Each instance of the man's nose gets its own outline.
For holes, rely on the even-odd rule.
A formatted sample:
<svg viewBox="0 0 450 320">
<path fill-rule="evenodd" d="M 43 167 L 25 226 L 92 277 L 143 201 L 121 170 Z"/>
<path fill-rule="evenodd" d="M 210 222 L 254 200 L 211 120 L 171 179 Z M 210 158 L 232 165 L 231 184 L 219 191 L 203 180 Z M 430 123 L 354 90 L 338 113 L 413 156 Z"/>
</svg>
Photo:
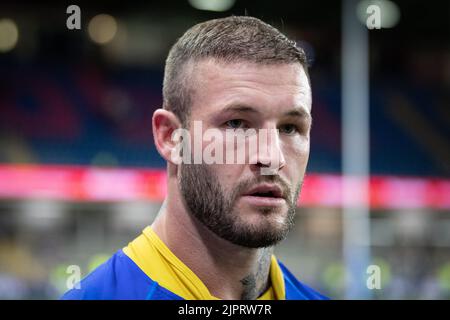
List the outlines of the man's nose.
<svg viewBox="0 0 450 320">
<path fill-rule="evenodd" d="M 261 170 L 261 174 L 266 175 L 271 175 L 278 174 L 278 171 L 282 169 L 286 164 L 285 158 L 282 150 L 280 141 L 279 132 L 276 128 L 271 128 L 267 129 L 260 129 L 258 133 L 256 138 L 257 142 L 257 152 L 251 156 L 254 158 L 249 162 L 257 169 Z"/>
</svg>

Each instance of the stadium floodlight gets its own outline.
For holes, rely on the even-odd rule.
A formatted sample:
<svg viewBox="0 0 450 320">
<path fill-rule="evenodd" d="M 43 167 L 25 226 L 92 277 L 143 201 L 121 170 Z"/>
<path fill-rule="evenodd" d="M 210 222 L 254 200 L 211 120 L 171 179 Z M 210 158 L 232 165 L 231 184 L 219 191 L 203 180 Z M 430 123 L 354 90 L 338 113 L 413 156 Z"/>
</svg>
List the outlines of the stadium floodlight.
<svg viewBox="0 0 450 320">
<path fill-rule="evenodd" d="M 17 25 L 13 20 L 6 18 L 4 19 L 0 19 L 0 52 L 7 52 L 15 48 L 16 45 L 18 41 L 19 35 L 19 33 Z"/>
<path fill-rule="evenodd" d="M 210 11 L 221 12 L 226 11 L 232 8 L 235 3 L 235 0 L 188 0 L 191 5 L 191 6 L 199 10 Z"/>
<path fill-rule="evenodd" d="M 90 21 L 88 25 L 88 32 L 91 40 L 98 44 L 106 44 L 113 40 L 117 32 L 117 28 L 118 28 L 116 19 L 110 15 L 106 14 L 100 14 L 93 17 Z"/>
</svg>

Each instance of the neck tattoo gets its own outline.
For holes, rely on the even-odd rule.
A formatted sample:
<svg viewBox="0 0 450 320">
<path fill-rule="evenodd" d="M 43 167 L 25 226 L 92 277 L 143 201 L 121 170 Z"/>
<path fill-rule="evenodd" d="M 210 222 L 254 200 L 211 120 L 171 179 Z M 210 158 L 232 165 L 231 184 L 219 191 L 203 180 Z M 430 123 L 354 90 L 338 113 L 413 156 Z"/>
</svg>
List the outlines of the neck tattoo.
<svg viewBox="0 0 450 320">
<path fill-rule="evenodd" d="M 268 289 L 271 285 L 269 273 L 270 269 L 271 258 L 272 250 L 269 248 L 262 248 L 255 271 L 241 279 L 240 281 L 243 286 L 243 291 L 241 297 L 242 300 L 252 300 L 256 299 Z"/>
</svg>

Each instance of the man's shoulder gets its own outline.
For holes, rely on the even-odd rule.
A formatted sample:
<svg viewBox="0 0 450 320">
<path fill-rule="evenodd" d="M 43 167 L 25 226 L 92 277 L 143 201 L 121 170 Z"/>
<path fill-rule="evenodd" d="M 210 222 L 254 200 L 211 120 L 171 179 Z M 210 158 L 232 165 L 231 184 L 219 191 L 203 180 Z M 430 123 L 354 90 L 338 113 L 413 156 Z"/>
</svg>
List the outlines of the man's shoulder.
<svg viewBox="0 0 450 320">
<path fill-rule="evenodd" d="M 87 300 L 110 299 L 144 299 L 149 290 L 155 282 L 148 278 L 130 258 L 124 254 L 123 250 L 119 250 L 104 263 L 98 267 L 77 284 L 72 289 L 65 293 L 61 299 L 66 300 Z"/>
<path fill-rule="evenodd" d="M 63 300 L 180 300 L 182 298 L 162 287 L 145 274 L 135 263 L 135 262 L 124 253 L 123 250 L 119 250 L 109 259 L 89 274 L 72 289 L 65 293 L 61 298 Z"/>
<path fill-rule="evenodd" d="M 329 300 L 329 298 L 318 292 L 307 285 L 299 281 L 288 269 L 284 264 L 278 261 L 280 267 L 283 274 L 285 285 L 286 296 L 286 300 Z"/>
</svg>

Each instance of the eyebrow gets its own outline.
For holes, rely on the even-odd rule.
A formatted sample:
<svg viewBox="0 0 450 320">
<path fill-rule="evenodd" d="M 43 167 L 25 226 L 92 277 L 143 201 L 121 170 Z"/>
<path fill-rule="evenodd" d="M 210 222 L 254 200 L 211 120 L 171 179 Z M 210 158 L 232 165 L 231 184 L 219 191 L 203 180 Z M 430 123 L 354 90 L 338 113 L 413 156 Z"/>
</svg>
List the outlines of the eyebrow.
<svg viewBox="0 0 450 320">
<path fill-rule="evenodd" d="M 221 111 L 224 112 L 234 112 L 251 113 L 260 113 L 259 110 L 256 109 L 252 107 L 244 105 L 231 105 L 226 107 Z"/>
<path fill-rule="evenodd" d="M 244 105 L 231 105 L 227 107 L 226 107 L 221 111 L 224 112 L 235 112 L 248 113 L 252 113 L 259 114 L 260 112 L 259 110 L 253 107 Z M 297 109 L 291 110 L 283 114 L 284 117 L 292 117 L 304 119 L 309 120 L 307 121 L 312 122 L 312 117 L 310 113 L 301 108 L 302 109 Z"/>
<path fill-rule="evenodd" d="M 289 111 L 284 114 L 284 116 L 290 117 L 294 117 L 304 119 L 312 123 L 312 117 L 310 113 L 306 111 L 302 108 L 303 109 L 297 109 Z"/>
</svg>

